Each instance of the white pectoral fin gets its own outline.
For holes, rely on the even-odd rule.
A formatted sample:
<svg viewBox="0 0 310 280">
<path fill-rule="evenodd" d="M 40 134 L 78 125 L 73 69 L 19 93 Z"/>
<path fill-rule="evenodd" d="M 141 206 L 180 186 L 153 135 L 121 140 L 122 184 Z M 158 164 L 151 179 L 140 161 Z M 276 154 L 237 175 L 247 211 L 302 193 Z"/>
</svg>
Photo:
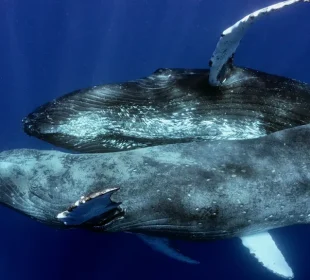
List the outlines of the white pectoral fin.
<svg viewBox="0 0 310 280">
<path fill-rule="evenodd" d="M 240 237 L 244 246 L 248 248 L 251 254 L 265 267 L 269 270 L 278 275 L 282 277 L 292 279 L 294 276 L 293 271 L 287 263 L 285 259 L 272 237 L 268 232 L 267 232 L 241 237 Z"/>
<path fill-rule="evenodd" d="M 176 260 L 192 264 L 199 264 L 199 262 L 188 257 L 175 250 L 175 249 L 170 246 L 169 241 L 167 238 L 155 237 L 147 235 L 141 234 L 137 234 L 139 238 L 140 238 L 152 248 L 152 249 L 164 254 Z"/>
<path fill-rule="evenodd" d="M 272 12 L 280 10 L 284 7 L 301 2 L 309 2 L 309 0 L 288 0 L 264 8 L 256 11 L 250 14 L 243 18 L 227 29 L 223 32 L 210 61 L 210 70 L 209 83 L 214 86 L 217 86 L 221 84 L 223 78 L 218 77 L 225 73 L 225 67 L 230 60 L 233 56 L 241 40 L 252 23 L 259 19 L 263 16 Z"/>
</svg>

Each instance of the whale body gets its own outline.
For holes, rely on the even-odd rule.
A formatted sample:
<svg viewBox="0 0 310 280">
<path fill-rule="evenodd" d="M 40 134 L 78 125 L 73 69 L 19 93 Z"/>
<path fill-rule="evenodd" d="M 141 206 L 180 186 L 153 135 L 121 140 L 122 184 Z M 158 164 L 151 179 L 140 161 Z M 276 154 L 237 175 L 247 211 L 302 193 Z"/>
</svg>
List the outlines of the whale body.
<svg viewBox="0 0 310 280">
<path fill-rule="evenodd" d="M 306 125 L 292 129 L 281 131 L 259 139 L 236 141 L 218 141 L 165 145 L 117 153 L 95 154 L 68 154 L 56 151 L 24 150 L 5 151 L 0 154 L 1 202 L 49 224 L 60 224 L 56 214 L 65 210 L 81 197 L 113 188 L 118 188 L 111 196 L 111 201 L 122 204 L 116 207 L 126 210 L 122 217 L 102 226 L 102 231 L 146 231 L 150 233 L 163 232 L 167 235 L 175 235 L 179 237 L 203 239 L 220 236 L 227 237 L 293 224 L 297 222 L 308 222 L 310 218 L 310 206 L 309 202 L 310 188 L 309 182 L 310 153 L 309 148 L 310 126 Z"/>
<path fill-rule="evenodd" d="M 79 152 L 93 153 L 114 152 L 159 145 L 197 141 L 251 139 L 267 135 L 273 132 L 309 123 L 310 119 L 310 86 L 302 82 L 242 67 L 238 67 L 233 64 L 234 55 L 241 40 L 252 23 L 266 15 L 291 5 L 309 1 L 307 0 L 287 0 L 256 11 L 243 18 L 230 27 L 223 31 L 209 63 L 210 69 L 159 69 L 150 76 L 136 80 L 95 86 L 75 91 L 60 97 L 37 108 L 23 120 L 25 133 L 60 147 Z"/>
<path fill-rule="evenodd" d="M 230 74 L 230 78 L 220 87 L 211 87 L 208 81 L 210 70 L 184 69 L 160 69 L 148 77 L 128 82 L 98 86 L 76 91 L 41 106 L 24 119 L 24 129 L 27 134 L 61 147 L 75 151 L 92 153 L 97 152 L 111 152 L 165 144 L 212 140 L 231 139 L 248 139 L 260 137 L 280 130 L 310 123 L 310 85 L 290 79 L 244 68 L 233 67 Z"/>
<path fill-rule="evenodd" d="M 248 140 L 199 142 L 165 145 L 115 153 L 91 154 L 69 154 L 56 151 L 22 150 L 3 151 L 0 155 L 0 202 L 48 225 L 63 228 L 85 228 L 90 230 L 106 232 L 117 232 L 121 231 L 167 238 L 174 238 L 200 241 L 236 237 L 244 238 L 276 228 L 297 224 L 310 223 L 310 177 L 309 173 L 310 163 L 309 141 L 310 137 L 310 124 L 277 132 L 261 138 Z"/>
<path fill-rule="evenodd" d="M 0 155 L 0 201 L 5 204 L 48 224 L 61 225 L 61 221 L 56 218 L 58 213 L 63 212 L 82 196 L 114 189 L 110 194 L 111 200 L 117 204 L 116 208 L 125 210 L 118 213 L 117 218 L 102 226 L 102 231 L 141 231 L 154 234 L 158 233 L 192 239 L 204 239 L 222 237 L 232 237 L 296 223 L 302 223 L 310 221 L 310 206 L 309 202 L 310 188 L 310 152 L 309 148 L 310 124 L 276 133 L 258 139 L 229 141 L 199 142 L 165 145 L 115 153 L 95 154 L 68 154 L 57 151 L 23 150 L 4 151 Z"/>
</svg>

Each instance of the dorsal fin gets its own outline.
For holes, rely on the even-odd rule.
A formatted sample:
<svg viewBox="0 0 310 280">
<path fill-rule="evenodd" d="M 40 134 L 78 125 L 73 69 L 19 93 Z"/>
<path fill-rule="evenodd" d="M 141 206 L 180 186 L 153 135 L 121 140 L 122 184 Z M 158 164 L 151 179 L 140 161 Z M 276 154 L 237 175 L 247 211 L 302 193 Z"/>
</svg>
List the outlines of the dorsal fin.
<svg viewBox="0 0 310 280">
<path fill-rule="evenodd" d="M 221 85 L 225 80 L 225 74 L 232 64 L 234 54 L 241 40 L 244 36 L 246 32 L 252 24 L 263 16 L 275 11 L 277 11 L 287 6 L 301 2 L 309 2 L 309 0 L 287 0 L 258 10 L 246 16 L 240 20 L 230 27 L 224 30 L 218 42 L 215 50 L 213 54 L 209 63 L 210 69 L 209 81 L 210 85 L 217 86 Z"/>
</svg>

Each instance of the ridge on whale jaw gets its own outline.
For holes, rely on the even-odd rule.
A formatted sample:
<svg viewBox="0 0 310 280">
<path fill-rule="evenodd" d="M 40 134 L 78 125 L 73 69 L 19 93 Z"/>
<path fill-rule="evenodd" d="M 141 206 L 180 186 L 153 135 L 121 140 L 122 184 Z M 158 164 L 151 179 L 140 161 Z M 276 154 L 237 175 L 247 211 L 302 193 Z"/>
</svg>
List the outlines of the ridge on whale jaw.
<svg viewBox="0 0 310 280">
<path fill-rule="evenodd" d="M 38 108 L 24 119 L 24 130 L 28 135 L 33 136 L 55 145 L 75 151 L 84 152 L 109 152 L 127 150 L 156 145 L 194 141 L 233 139 L 247 139 L 260 137 L 280 130 L 310 123 L 310 85 L 293 80 L 245 68 L 232 67 L 228 78 L 222 87 L 213 87 L 208 83 L 209 70 L 185 69 L 160 69 L 148 77 L 124 83 L 102 85 L 76 91 L 63 96 Z"/>
</svg>

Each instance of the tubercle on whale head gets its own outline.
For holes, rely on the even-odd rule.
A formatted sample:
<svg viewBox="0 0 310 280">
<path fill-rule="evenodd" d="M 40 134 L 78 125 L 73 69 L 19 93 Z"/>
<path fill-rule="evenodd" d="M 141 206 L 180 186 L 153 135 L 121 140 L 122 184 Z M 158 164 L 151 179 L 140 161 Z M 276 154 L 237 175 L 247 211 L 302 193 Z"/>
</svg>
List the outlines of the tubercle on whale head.
<svg viewBox="0 0 310 280">
<path fill-rule="evenodd" d="M 23 129 L 26 134 L 30 136 L 36 136 L 36 137 L 40 135 L 39 129 L 35 122 L 33 121 L 35 118 L 33 114 L 31 114 L 26 117 L 22 119 Z"/>
<path fill-rule="evenodd" d="M 53 122 L 53 120 L 49 118 L 47 108 L 53 104 L 53 102 L 50 102 L 40 106 L 35 110 L 22 119 L 23 129 L 24 131 L 27 135 L 37 137 L 41 139 L 41 128 L 42 124 L 47 123 L 51 124 L 49 123 Z M 41 123 L 41 125 L 40 126 L 37 124 Z"/>
<path fill-rule="evenodd" d="M 38 107 L 32 112 L 30 113 L 22 119 L 22 129 L 28 136 L 36 138 L 51 144 L 51 139 L 59 139 L 59 141 L 63 141 L 63 136 L 54 129 L 54 126 L 61 125 L 62 121 L 60 117 L 55 114 L 51 118 L 51 111 L 57 107 L 59 103 L 58 100 L 53 100 Z M 60 145 L 58 145 L 58 141 L 56 141 L 54 146 L 63 147 Z"/>
</svg>

